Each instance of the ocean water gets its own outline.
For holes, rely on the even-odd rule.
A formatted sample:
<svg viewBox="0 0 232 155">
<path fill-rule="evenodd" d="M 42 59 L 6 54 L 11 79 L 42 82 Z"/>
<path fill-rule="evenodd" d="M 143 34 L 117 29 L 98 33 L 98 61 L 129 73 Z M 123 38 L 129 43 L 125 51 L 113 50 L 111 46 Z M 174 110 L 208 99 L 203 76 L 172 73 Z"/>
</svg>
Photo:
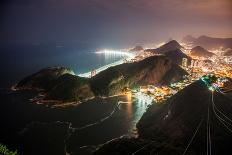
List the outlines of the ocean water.
<svg viewBox="0 0 232 155">
<path fill-rule="evenodd" d="M 97 98 L 75 107 L 59 108 L 49 108 L 43 105 L 32 104 L 29 99 L 35 97 L 37 93 L 26 90 L 24 91 L 15 91 L 0 89 L 0 98 L 2 102 L 0 104 L 0 115 L 1 121 L 4 125 L 0 130 L 0 138 L 2 143 L 8 146 L 16 149 L 23 154 L 50 154 L 63 155 L 66 149 L 70 152 L 75 152 L 86 155 L 99 145 L 118 137 L 125 135 L 130 135 L 132 136 L 136 134 L 135 128 L 136 124 L 146 110 L 148 103 L 143 102 L 129 95 L 109 98 L 105 99 Z M 98 47 L 79 47 L 44 45 L 35 45 L 31 46 L 10 46 L 1 48 L 1 55 L 0 59 L 1 67 L 0 87 L 4 88 L 16 82 L 24 77 L 37 71 L 42 68 L 53 66 L 64 66 L 73 69 L 76 74 L 84 73 L 94 68 L 98 68 L 126 57 L 125 55 L 111 54 L 94 54 Z M 74 130 L 68 137 L 68 127 L 71 123 Z"/>
<path fill-rule="evenodd" d="M 34 73 L 43 68 L 55 66 L 61 66 L 70 68 L 77 74 L 85 73 L 93 69 L 95 69 L 111 63 L 123 59 L 127 57 L 125 55 L 109 54 L 99 54 L 94 53 L 98 50 L 98 46 L 78 44 L 73 43 L 71 44 L 57 43 L 45 44 L 41 44 L 7 45 L 0 45 L 0 63 L 1 71 L 0 88 L 8 87 L 12 85 L 26 76 L 30 75 L 30 74 Z"/>
</svg>

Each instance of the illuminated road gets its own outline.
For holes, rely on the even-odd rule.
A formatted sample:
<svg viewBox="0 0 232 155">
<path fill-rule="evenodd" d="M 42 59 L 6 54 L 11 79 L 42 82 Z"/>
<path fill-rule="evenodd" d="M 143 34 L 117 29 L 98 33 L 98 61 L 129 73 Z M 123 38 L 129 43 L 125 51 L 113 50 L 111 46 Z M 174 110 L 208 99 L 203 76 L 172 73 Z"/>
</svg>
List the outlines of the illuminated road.
<svg viewBox="0 0 232 155">
<path fill-rule="evenodd" d="M 102 51 L 98 51 L 94 53 L 99 54 L 104 54 L 109 56 L 110 55 L 119 55 L 123 56 L 122 55 L 127 57 L 127 59 L 131 59 L 135 57 L 135 55 L 131 53 L 127 52 L 117 51 L 108 50 L 104 50 Z M 124 60 L 123 59 L 118 61 L 117 61 L 106 65 L 96 69 L 96 74 L 97 74 L 102 71 L 107 69 L 107 68 L 122 64 L 123 64 Z M 91 75 L 91 71 L 84 73 L 78 75 L 78 76 L 83 77 L 90 77 Z"/>
</svg>

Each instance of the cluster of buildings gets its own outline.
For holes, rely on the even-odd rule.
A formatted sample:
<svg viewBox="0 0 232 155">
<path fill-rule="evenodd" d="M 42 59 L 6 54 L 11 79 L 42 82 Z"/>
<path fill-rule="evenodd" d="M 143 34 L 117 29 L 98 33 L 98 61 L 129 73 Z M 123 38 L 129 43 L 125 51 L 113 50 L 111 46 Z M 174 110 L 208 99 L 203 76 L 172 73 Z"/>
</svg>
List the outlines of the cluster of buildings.
<svg viewBox="0 0 232 155">
<path fill-rule="evenodd" d="M 96 75 L 97 73 L 96 69 L 92 69 L 94 70 L 91 70 L 91 73 L 90 78 Z"/>
<path fill-rule="evenodd" d="M 172 89 L 171 88 L 167 86 L 163 86 L 157 87 L 153 85 L 148 85 L 146 86 L 140 86 L 140 88 L 139 92 L 145 94 L 151 98 L 157 103 L 160 103 L 168 98 L 177 92 L 176 90 Z"/>
<path fill-rule="evenodd" d="M 144 51 L 139 53 L 135 56 L 135 57 L 129 60 L 124 60 L 125 63 L 130 63 L 137 62 L 149 57 L 156 55 L 160 55 L 161 54 L 157 54 L 153 52 L 149 51 Z"/>
<path fill-rule="evenodd" d="M 209 59 L 193 59 L 188 62 L 189 61 L 187 58 L 183 58 L 181 67 L 187 71 L 192 77 L 193 78 L 199 78 L 204 75 L 212 73 L 218 76 L 227 77 L 232 77 L 232 65 L 229 63 L 227 63 L 228 60 L 224 58 L 215 56 Z"/>
<path fill-rule="evenodd" d="M 181 67 L 185 69 L 190 74 L 186 76 L 185 75 L 184 80 L 174 83 L 171 84 L 167 86 L 153 86 L 155 85 L 140 86 L 139 93 L 141 93 L 149 97 L 154 101 L 157 103 L 161 103 L 182 89 L 189 85 L 203 76 L 211 73 L 217 77 L 216 85 L 221 88 L 225 85 L 224 84 L 226 78 L 224 77 L 232 77 L 232 72 L 228 71 L 230 70 L 232 71 L 230 66 L 227 65 L 229 64 L 222 63 L 218 63 L 216 62 L 220 60 L 215 61 L 207 59 L 193 59 L 189 61 L 187 58 L 183 58 Z"/>
</svg>

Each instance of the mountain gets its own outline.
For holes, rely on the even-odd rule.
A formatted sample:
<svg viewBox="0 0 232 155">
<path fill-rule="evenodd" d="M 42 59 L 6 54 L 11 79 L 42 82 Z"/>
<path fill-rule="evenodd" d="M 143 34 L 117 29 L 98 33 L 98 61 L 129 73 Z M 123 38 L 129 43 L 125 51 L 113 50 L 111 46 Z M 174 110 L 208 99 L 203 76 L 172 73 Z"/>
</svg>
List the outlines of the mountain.
<svg viewBox="0 0 232 155">
<path fill-rule="evenodd" d="M 161 54 L 164 54 L 169 51 L 173 51 L 177 49 L 181 49 L 182 47 L 176 40 L 172 40 L 167 43 L 163 45 L 158 48 L 154 49 L 146 49 L 145 51 L 153 52 Z"/>
<path fill-rule="evenodd" d="M 142 46 L 135 46 L 135 47 L 129 50 L 129 52 L 136 52 L 143 51 L 144 50 Z"/>
<path fill-rule="evenodd" d="M 187 73 L 177 65 L 172 62 L 168 57 L 164 56 L 152 56 L 138 62 L 122 64 L 114 67 L 108 68 L 108 69 L 101 72 L 95 76 L 90 80 L 92 90 L 93 90 L 96 95 L 113 95 L 119 93 L 124 87 L 135 88 L 141 85 L 164 83 L 169 84 L 167 83 L 178 81 L 182 79 L 183 75 L 186 75 Z M 162 80 L 165 79 L 165 81 Z"/>
<path fill-rule="evenodd" d="M 232 49 L 227 49 L 226 51 L 221 54 L 224 56 L 232 56 Z"/>
<path fill-rule="evenodd" d="M 181 49 L 183 47 L 175 40 L 173 40 L 163 45 L 156 49 L 154 50 L 157 51 L 159 53 L 163 53 L 164 54 L 169 51 L 172 51 L 177 49 Z"/>
<path fill-rule="evenodd" d="M 202 57 L 209 58 L 207 57 L 211 57 L 216 54 L 213 53 L 208 51 L 202 47 L 201 46 L 197 46 L 193 48 L 192 48 L 190 52 L 190 54 L 193 56 Z"/>
<path fill-rule="evenodd" d="M 101 72 L 95 76 L 91 78 L 82 78 L 75 75 L 69 74 L 73 72 L 66 72 L 66 69 L 62 68 L 52 69 L 50 68 L 42 70 L 26 78 L 19 82 L 17 88 L 43 89 L 47 95 L 46 96 L 47 99 L 56 99 L 64 101 L 82 101 L 91 98 L 95 96 L 106 96 L 119 94 L 125 87 L 134 88 L 138 88 L 139 85 L 158 84 L 167 84 L 181 80 L 183 76 L 187 74 L 186 72 L 177 65 L 173 63 L 170 59 L 165 56 L 154 56 L 145 59 L 141 61 L 132 63 L 125 63 L 117 66 L 111 67 Z"/>
<path fill-rule="evenodd" d="M 69 74 L 74 75 L 74 72 L 71 70 L 67 68 L 61 67 L 48 67 L 50 68 L 43 69 L 25 78 L 19 82 L 16 86 L 16 88 L 25 89 L 29 89 L 33 88 L 40 89 L 47 89 L 48 85 L 49 87 L 50 82 L 57 79 L 61 76 L 65 74 Z"/>
<path fill-rule="evenodd" d="M 190 155 L 206 154 L 207 150 L 207 146 L 211 146 L 212 154 L 227 154 L 232 151 L 231 145 L 232 141 L 232 124 L 231 120 L 232 116 L 232 112 L 231 99 L 225 94 L 210 91 L 203 81 L 199 80 L 188 86 L 174 95 L 162 104 L 152 104 L 147 110 L 140 120 L 137 125 L 138 133 L 139 134 L 138 138 L 121 138 L 103 145 L 100 149 L 96 151 L 95 155 L 106 155 L 107 153 L 116 154 L 123 154 L 128 155 L 136 152 L 138 154 L 158 154 L 163 155 L 170 154 L 174 155 L 183 154 L 192 154 Z"/>
<path fill-rule="evenodd" d="M 192 37 L 188 36 L 184 37 L 183 40 L 186 43 L 192 43 L 194 47 L 195 46 L 201 46 L 209 50 L 218 49 L 222 47 L 223 49 L 232 48 L 232 38 L 215 38 L 206 36 L 202 35 L 204 36 L 201 36 L 197 38 Z"/>
<path fill-rule="evenodd" d="M 154 105 L 154 106 L 149 108 L 148 110 L 143 116 L 137 125 L 140 137 L 140 138 L 144 138 L 159 137 L 161 134 L 171 140 L 175 143 L 182 143 L 182 145 L 186 146 L 199 126 L 199 130 L 196 134 L 196 136 L 189 150 L 191 152 L 198 154 L 203 154 L 207 150 L 202 150 L 202 146 L 206 146 L 207 128 L 206 129 L 207 119 L 210 124 L 211 132 L 210 134 L 212 143 L 212 152 L 215 154 L 225 154 L 232 151 L 231 147 L 229 147 L 232 141 L 232 136 L 230 131 L 223 124 L 228 125 L 228 120 L 224 118 L 218 110 L 220 109 L 221 112 L 229 118 L 232 118 L 232 111 L 231 100 L 223 94 L 215 92 L 212 93 L 205 85 L 202 81 L 197 81 L 179 92 L 168 100 L 163 106 Z M 221 118 L 225 119 L 227 121 L 222 121 Z M 230 123 L 229 128 L 232 127 Z M 209 109 L 209 115 L 207 114 Z"/>
<path fill-rule="evenodd" d="M 183 48 L 176 40 L 172 40 L 167 43 L 163 45 L 156 49 L 147 49 L 144 51 L 148 51 L 160 54 L 163 54 L 170 58 L 175 64 L 181 65 L 182 61 L 183 58 L 187 58 L 189 61 L 190 63 L 191 58 L 186 55 L 186 54 L 181 51 L 181 48 Z"/>
<path fill-rule="evenodd" d="M 191 63 L 191 58 L 184 53 L 179 49 L 175 49 L 177 50 L 172 50 L 165 53 L 165 57 L 166 56 L 172 60 L 175 64 L 181 65 L 182 64 L 182 60 L 183 58 L 187 58 L 189 63 L 190 61 Z"/>
<path fill-rule="evenodd" d="M 67 74 L 60 76 L 58 79 L 51 81 L 50 85 L 50 89 L 47 89 L 48 99 L 50 98 L 53 99 L 69 102 L 70 101 L 81 101 L 89 99 L 93 97 L 94 97 L 94 93 L 92 91 L 89 83 L 89 79 L 80 77 L 74 75 L 68 74 Z"/>
<path fill-rule="evenodd" d="M 184 37 L 183 37 L 182 41 L 186 43 L 192 43 L 197 39 L 193 37 L 194 36 L 188 35 Z"/>
</svg>

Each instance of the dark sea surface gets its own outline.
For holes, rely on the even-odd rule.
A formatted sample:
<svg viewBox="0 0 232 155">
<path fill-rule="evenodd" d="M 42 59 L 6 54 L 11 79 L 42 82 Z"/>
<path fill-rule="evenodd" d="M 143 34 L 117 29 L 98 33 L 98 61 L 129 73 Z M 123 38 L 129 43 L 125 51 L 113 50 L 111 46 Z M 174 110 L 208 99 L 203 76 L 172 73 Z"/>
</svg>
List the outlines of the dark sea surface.
<svg viewBox="0 0 232 155">
<path fill-rule="evenodd" d="M 0 133 L 0 143 L 4 144 L 13 150 L 17 149 L 21 155 L 63 155 L 68 153 L 77 154 L 88 154 L 101 144 L 124 135 L 134 135 L 134 132 L 136 124 L 146 109 L 147 105 L 138 101 L 137 99 L 126 96 L 122 96 L 103 99 L 97 98 L 74 107 L 60 108 L 51 108 L 44 105 L 38 105 L 30 102 L 29 100 L 37 95 L 37 92 L 29 91 L 12 91 L 6 88 L 19 81 L 24 77 L 37 71 L 45 67 L 54 66 L 64 66 L 73 69 L 76 74 L 83 73 L 95 68 L 111 63 L 124 58 L 124 56 L 118 55 L 98 55 L 93 52 L 99 49 L 95 46 L 82 46 L 54 44 L 36 44 L 32 45 L 19 45 L 15 46 L 5 45 L 0 47 L 0 51 L 1 55 L 0 60 L 1 71 L 0 88 L 0 118 L 1 122 Z"/>
<path fill-rule="evenodd" d="M 30 74 L 34 73 L 43 68 L 57 66 L 69 67 L 77 74 L 84 73 L 89 71 L 119 60 L 126 57 L 122 55 L 109 55 L 99 54 L 93 53 L 99 49 L 99 47 L 95 45 L 82 44 L 72 43 L 57 43 L 44 43 L 26 44 L 0 45 L 0 67 L 1 71 L 0 88 L 8 87 L 13 84 L 17 82 L 26 76 Z"/>
<path fill-rule="evenodd" d="M 13 149 L 17 149 L 22 154 L 27 155 L 52 154 L 61 155 L 65 154 L 65 150 L 70 153 L 79 154 L 87 154 L 97 148 L 101 144 L 124 135 L 134 135 L 136 124 L 146 109 L 147 105 L 138 101 L 136 98 L 128 98 L 128 96 L 120 96 L 103 99 L 99 98 L 94 99 L 74 107 L 60 108 L 50 108 L 43 105 L 38 105 L 29 101 L 29 99 L 34 97 L 37 93 L 29 91 L 20 91 L 0 90 L 0 97 L 1 101 L 0 106 L 0 117 L 1 121 L 0 138 L 0 142 Z"/>
</svg>

